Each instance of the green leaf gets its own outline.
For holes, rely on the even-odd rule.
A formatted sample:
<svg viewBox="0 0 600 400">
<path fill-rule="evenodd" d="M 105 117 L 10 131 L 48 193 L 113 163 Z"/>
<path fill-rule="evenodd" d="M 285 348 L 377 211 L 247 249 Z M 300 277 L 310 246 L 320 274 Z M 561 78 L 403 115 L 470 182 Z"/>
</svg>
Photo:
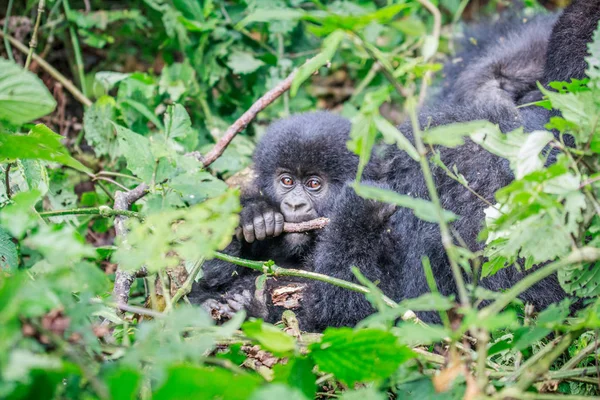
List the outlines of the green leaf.
<svg viewBox="0 0 600 400">
<path fill-rule="evenodd" d="M 283 382 L 290 386 L 298 389 L 309 399 L 315 398 L 316 388 L 317 390 L 315 373 L 313 373 L 314 363 L 309 357 L 294 357 L 289 360 L 287 364 L 277 364 L 272 367 L 275 374 L 274 382 Z"/>
<path fill-rule="evenodd" d="M 380 116 L 375 116 L 374 121 L 375 125 L 382 134 L 384 138 L 384 141 L 388 144 L 396 144 L 398 148 L 404 151 L 415 161 L 419 161 L 420 157 L 417 151 L 410 141 L 394 126 L 384 118 Z"/>
<path fill-rule="evenodd" d="M 498 126 L 488 121 L 478 121 L 480 120 L 461 123 L 457 123 L 446 125 L 437 126 L 424 131 L 422 136 L 424 143 L 435 145 L 440 145 L 453 148 L 464 144 L 464 139 L 466 136 L 487 137 L 487 135 L 497 134 L 501 134 Z"/>
<path fill-rule="evenodd" d="M 108 373 L 104 376 L 104 380 L 107 384 L 111 399 L 116 400 L 133 400 L 137 398 L 139 388 L 141 381 L 141 376 L 140 371 L 131 368 L 123 367 L 118 368 L 111 368 Z"/>
<path fill-rule="evenodd" d="M 256 320 L 252 321 L 249 321 L 243 324 L 242 329 L 247 337 L 257 340 L 263 348 L 275 354 L 282 354 L 290 352 L 294 350 L 296 345 L 295 339 L 274 326 L 263 322 L 262 320 Z"/>
<path fill-rule="evenodd" d="M 189 116 L 185 108 L 181 104 L 176 104 L 173 106 L 168 106 L 167 111 L 164 116 L 165 134 L 167 138 L 173 139 L 180 143 L 185 147 L 186 151 L 192 151 L 196 149 L 198 144 L 198 134 L 196 130 L 192 128 L 192 124 Z"/>
<path fill-rule="evenodd" d="M 439 222 L 438 212 L 434 204 L 427 200 L 399 194 L 391 190 L 383 189 L 367 185 L 353 183 L 352 186 L 358 195 L 364 198 L 397 205 L 398 206 L 413 209 L 414 215 L 423 220 L 429 222 Z M 449 222 L 454 220 L 458 217 L 453 213 L 446 210 L 442 210 L 442 215 L 445 221 Z"/>
<path fill-rule="evenodd" d="M 591 42 L 587 43 L 588 51 L 589 56 L 585 58 L 588 65 L 588 69 L 586 70 L 586 74 L 590 79 L 588 86 L 592 89 L 596 90 L 600 90 L 600 29 L 597 28 L 595 31 Z"/>
<path fill-rule="evenodd" d="M 357 170 L 357 180 L 359 180 L 362 175 L 363 171 L 371 156 L 372 149 L 374 145 L 377 132 L 372 116 L 363 114 L 362 113 L 357 115 L 355 119 L 353 119 L 350 134 L 350 139 L 347 143 L 347 148 L 351 151 L 359 156 L 359 162 Z"/>
<path fill-rule="evenodd" d="M 236 26 L 236 30 L 239 30 L 254 22 L 265 22 L 270 23 L 274 21 L 294 21 L 300 19 L 305 13 L 302 9 L 283 8 L 271 9 L 261 8 L 257 8 L 247 16 L 240 21 Z"/>
<path fill-rule="evenodd" d="M 8 271 L 13 271 L 17 268 L 19 261 L 17 249 L 16 245 L 7 231 L 0 227 L 0 273 Z"/>
<path fill-rule="evenodd" d="M 56 102 L 44 84 L 35 74 L 25 70 L 20 66 L 13 62 L 0 58 L 0 120 L 5 120 L 14 125 L 21 125 L 44 116 L 52 112 L 56 106 Z"/>
<path fill-rule="evenodd" d="M 310 345 L 311 355 L 321 372 L 333 373 L 336 378 L 348 385 L 352 385 L 357 382 L 374 381 L 380 381 L 388 377 L 395 372 L 399 365 L 417 356 L 407 347 L 398 343 L 397 337 L 390 332 L 374 329 L 364 329 L 356 331 L 349 328 L 329 328 L 324 333 L 320 342 Z"/>
<path fill-rule="evenodd" d="M 125 239 L 119 243 L 118 249 L 112 256 L 113 261 L 119 263 L 123 269 L 136 270 L 145 265 L 150 272 L 154 272 L 177 265 L 183 260 L 196 260 L 202 258 L 212 258 L 214 250 L 222 250 L 228 245 L 238 224 L 239 199 L 238 191 L 230 190 L 223 195 L 185 209 L 171 209 L 146 216 L 144 223 L 134 219 L 127 220 L 130 230 Z"/>
<path fill-rule="evenodd" d="M 234 73 L 239 74 L 247 74 L 251 73 L 255 71 L 264 64 L 264 62 L 255 58 L 250 52 L 235 51 L 230 55 L 228 60 L 226 64 Z"/>
<path fill-rule="evenodd" d="M 353 390 L 345 391 L 340 398 L 340 400 L 384 400 L 388 399 L 387 394 L 379 391 L 372 387 L 367 387 L 365 388 L 361 388 L 357 390 Z"/>
<path fill-rule="evenodd" d="M 47 161 L 60 163 L 86 173 L 91 173 L 90 170 L 78 161 L 71 157 L 68 151 L 60 142 L 63 137 L 55 133 L 43 124 L 38 124 L 25 136 L 4 134 L 0 133 L 0 162 L 11 162 L 17 159 L 38 159 Z"/>
<path fill-rule="evenodd" d="M 92 247 L 84 243 L 76 238 L 74 229 L 70 226 L 61 227 L 57 226 L 42 225 L 35 234 L 26 238 L 24 243 L 29 247 L 37 250 L 44 256 L 44 260 L 53 265 L 60 266 L 69 265 L 86 257 L 94 257 L 95 253 Z"/>
<path fill-rule="evenodd" d="M 96 155 L 99 156 L 107 155 L 113 159 L 117 158 L 120 154 L 115 128 L 112 122 L 116 120 L 116 103 L 113 97 L 107 96 L 102 96 L 90 107 L 86 111 L 84 115 L 84 128 L 86 141 L 92 146 Z"/>
<path fill-rule="evenodd" d="M 517 179 L 519 179 L 529 174 L 542 168 L 545 161 L 541 156 L 542 151 L 550 141 L 554 139 L 553 135 L 549 132 L 545 131 L 536 131 L 529 133 L 525 133 L 520 129 L 504 134 L 497 129 L 482 130 L 471 134 L 472 140 L 477 143 L 490 152 L 509 160 L 511 167 Z"/>
<path fill-rule="evenodd" d="M 29 229 L 35 226 L 37 220 L 35 214 L 34 207 L 40 199 L 40 193 L 33 189 L 32 191 L 19 193 L 12 197 L 13 203 L 3 208 L 0 213 L 0 222 L 5 229 L 14 237 L 20 240 Z"/>
<path fill-rule="evenodd" d="M 303 393 L 297 389 L 280 383 L 276 383 L 256 389 L 249 398 L 251 400 L 283 400 L 281 399 L 290 400 L 309 400 L 309 398 L 303 395 Z"/>
<path fill-rule="evenodd" d="M 127 167 L 139 178 L 146 182 L 151 182 L 153 175 L 156 161 L 153 156 L 149 139 L 117 124 L 112 124 L 116 130 L 120 151 L 127 161 Z"/>
<path fill-rule="evenodd" d="M 189 365 L 179 365 L 170 367 L 163 385 L 158 388 L 151 397 L 155 400 L 187 400 L 191 398 L 208 399 L 247 400 L 249 393 L 251 393 L 261 384 L 261 379 L 253 375 L 248 374 L 240 375 L 235 375 L 231 371 L 223 369 L 201 367 Z"/>
<path fill-rule="evenodd" d="M 421 49 L 421 54 L 424 60 L 427 61 L 434 56 L 437 51 L 439 44 L 439 39 L 431 35 L 427 35 L 424 40 L 423 45 Z"/>
<path fill-rule="evenodd" d="M 195 72 L 192 66 L 188 62 L 184 63 L 176 63 L 166 66 L 163 68 L 159 82 L 159 94 L 168 94 L 171 100 L 174 102 L 180 101 L 185 93 L 192 91 L 197 88 Z"/>
<path fill-rule="evenodd" d="M 451 333 L 442 326 L 430 324 L 425 325 L 409 321 L 407 322 L 401 322 L 397 327 L 393 328 L 393 331 L 398 338 L 400 338 L 401 342 L 410 346 L 423 345 L 431 344 L 442 341 L 443 339 L 451 336 Z"/>
<path fill-rule="evenodd" d="M 295 98 L 298 89 L 302 83 L 321 67 L 330 61 L 333 57 L 342 40 L 345 36 L 344 32 L 340 30 L 336 30 L 327 37 L 323 42 L 321 52 L 302 65 L 297 71 L 291 84 L 290 95 Z"/>
</svg>

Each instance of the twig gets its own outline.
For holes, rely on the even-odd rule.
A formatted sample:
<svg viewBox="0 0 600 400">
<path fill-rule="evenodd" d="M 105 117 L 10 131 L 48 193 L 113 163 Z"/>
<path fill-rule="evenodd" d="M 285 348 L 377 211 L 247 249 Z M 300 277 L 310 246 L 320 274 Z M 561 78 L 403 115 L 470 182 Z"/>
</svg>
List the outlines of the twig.
<svg viewBox="0 0 600 400">
<path fill-rule="evenodd" d="M 29 48 L 25 64 L 24 69 L 28 70 L 31 62 L 32 56 L 37 46 L 37 39 L 38 29 L 41 21 L 41 17 L 45 10 L 45 0 L 39 0 L 38 6 L 36 20 L 29 45 Z"/>
<path fill-rule="evenodd" d="M 297 223 L 284 222 L 284 226 L 283 231 L 287 233 L 299 233 L 304 232 L 321 229 L 328 225 L 329 221 L 329 218 L 321 217 L 308 221 Z"/>
<path fill-rule="evenodd" d="M 176 304 L 182 297 L 188 294 L 191 290 L 194 282 L 201 269 L 205 259 L 200 259 L 195 263 L 186 280 L 183 285 L 179 288 L 175 294 L 172 299 L 172 304 Z"/>
<path fill-rule="evenodd" d="M 115 302 L 114 307 L 126 312 L 130 312 L 151 317 L 156 319 L 161 318 L 165 316 L 164 314 L 150 309 L 141 307 L 133 306 L 125 304 L 116 304 Z"/>
<path fill-rule="evenodd" d="M 5 170 L 5 178 L 6 194 L 8 199 L 11 199 L 11 194 L 12 196 L 10 185 L 10 171 L 12 164 L 13 163 L 8 163 Z"/>
<path fill-rule="evenodd" d="M 129 189 L 123 185 L 112 179 L 104 176 L 96 176 L 92 178 L 92 181 L 96 181 L 101 180 L 112 184 L 127 192 L 129 191 Z"/>
<path fill-rule="evenodd" d="M 63 0 L 63 7 L 68 22 L 70 35 L 74 53 L 76 65 L 77 69 L 82 93 L 87 97 L 87 92 L 85 78 L 83 59 L 81 54 L 81 50 L 78 38 L 77 33 L 71 22 L 69 20 L 69 16 L 71 12 L 70 5 L 68 0 Z"/>
<path fill-rule="evenodd" d="M 215 258 L 237 265 L 253 269 L 274 276 L 290 276 L 306 278 L 328 283 L 346 289 L 365 294 L 371 293 L 367 287 L 347 281 L 321 274 L 308 271 L 280 267 L 274 264 L 266 262 L 247 260 L 217 252 Z M 382 297 L 385 303 L 391 307 L 397 307 L 397 303 L 385 296 Z"/>
<path fill-rule="evenodd" d="M 277 86 L 270 90 L 255 102 L 235 123 L 230 126 L 222 137 L 218 141 L 212 149 L 204 156 L 196 155 L 206 168 L 219 158 L 236 135 L 244 129 L 255 118 L 257 114 L 271 104 L 285 92 L 289 90 L 296 74 L 295 69 L 287 78 L 280 82 Z"/>
<path fill-rule="evenodd" d="M 12 53 L 12 48 L 6 36 L 8 35 L 8 29 L 10 21 L 11 16 L 11 12 L 14 0 L 9 0 L 4 20 L 3 33 L 4 35 L 3 40 L 6 51 L 9 59 L 13 62 L 15 62 L 14 57 Z"/>
<path fill-rule="evenodd" d="M 92 101 L 85 96 L 73 83 L 38 55 L 34 53 L 32 54 L 32 58 L 55 79 L 61 83 L 73 96 L 77 100 L 86 107 L 92 106 Z M 16 48 L 24 54 L 28 54 L 28 48 L 16 39 L 9 35 L 2 32 L 0 32 L 0 36 L 8 40 Z"/>
<path fill-rule="evenodd" d="M 69 209 L 63 210 L 58 210 L 38 212 L 41 217 L 50 217 L 70 215 L 100 215 L 103 217 L 107 217 L 124 216 L 131 217 L 140 218 L 139 213 L 132 211 L 126 210 L 112 209 L 107 206 L 100 206 L 102 207 L 84 208 Z"/>
<path fill-rule="evenodd" d="M 588 355 L 596 350 L 597 345 L 596 340 L 597 337 L 595 337 L 595 340 L 583 349 L 578 352 L 575 356 L 568 361 L 561 367 L 560 371 L 566 371 L 576 367 L 579 363 L 585 359 Z"/>
</svg>

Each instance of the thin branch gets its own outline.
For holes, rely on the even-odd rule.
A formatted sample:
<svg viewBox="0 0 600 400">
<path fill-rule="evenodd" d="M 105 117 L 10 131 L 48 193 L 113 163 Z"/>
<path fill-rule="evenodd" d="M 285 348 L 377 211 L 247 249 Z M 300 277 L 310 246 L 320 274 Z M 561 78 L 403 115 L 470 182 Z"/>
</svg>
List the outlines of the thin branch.
<svg viewBox="0 0 600 400">
<path fill-rule="evenodd" d="M 8 29 L 11 17 L 11 13 L 14 0 L 9 0 L 4 20 L 3 33 L 4 35 L 3 40 L 6 51 L 9 59 L 13 62 L 15 62 L 14 57 L 12 52 L 12 48 L 6 36 L 8 35 Z"/>
<path fill-rule="evenodd" d="M 324 282 L 346 289 L 365 294 L 371 293 L 367 287 L 343 280 L 325 275 L 308 271 L 280 267 L 274 264 L 267 262 L 255 261 L 247 260 L 217 252 L 215 258 L 237 265 L 253 269 L 267 274 L 273 276 L 290 276 L 306 278 L 319 281 Z M 397 303 L 383 295 L 384 302 L 391 307 L 397 307 Z"/>
<path fill-rule="evenodd" d="M 215 161 L 222 155 L 226 148 L 236 135 L 247 127 L 250 122 L 255 119 L 256 115 L 272 103 L 284 93 L 289 90 L 296 74 L 295 69 L 287 78 L 280 82 L 277 86 L 270 90 L 255 102 L 235 123 L 230 126 L 222 137 L 218 141 L 215 145 L 205 156 L 201 156 L 199 153 L 195 152 L 195 156 L 207 167 Z"/>
<path fill-rule="evenodd" d="M 97 181 L 99 180 L 107 182 L 112 184 L 127 192 L 130 190 L 125 186 L 110 178 L 103 176 L 97 176 L 97 175 L 92 178 L 92 181 Z"/>
<path fill-rule="evenodd" d="M 127 210 L 112 209 L 107 206 L 100 206 L 102 207 L 85 208 L 81 208 L 60 210 L 56 210 L 39 212 L 39 215 L 43 217 L 50 217 L 72 215 L 100 215 L 103 217 L 108 217 L 123 216 L 130 217 L 141 218 L 140 214 L 136 212 Z"/>
<path fill-rule="evenodd" d="M 81 53 L 81 50 L 78 38 L 77 33 L 71 22 L 72 21 L 68 21 L 69 15 L 71 12 L 70 5 L 68 0 L 63 0 L 63 7 L 68 23 L 69 27 L 69 32 L 74 53 L 76 65 L 77 69 L 82 93 L 87 97 L 87 91 L 86 87 L 83 60 Z"/>
<path fill-rule="evenodd" d="M 72 94 L 75 99 L 85 106 L 88 107 L 92 105 L 92 101 L 88 98 L 68 79 L 38 55 L 34 53 L 32 56 L 33 60 L 37 62 L 40 66 L 42 68 L 49 73 L 52 77 L 58 81 Z M 28 54 L 29 51 L 27 47 L 13 37 L 0 31 L 0 37 L 7 39 L 16 48 L 24 54 Z"/>
<path fill-rule="evenodd" d="M 321 217 L 308 221 L 297 223 L 284 222 L 283 232 L 290 233 L 299 233 L 304 232 L 321 229 L 328 225 L 329 221 L 329 218 Z"/>
<path fill-rule="evenodd" d="M 37 15 L 36 20 L 29 45 L 29 48 L 24 68 L 28 70 L 30 65 L 33 54 L 37 46 L 37 37 L 39 26 L 41 21 L 41 17 L 45 10 L 45 0 L 40 0 L 38 4 Z"/>
<path fill-rule="evenodd" d="M 12 196 L 10 185 L 10 171 L 12 164 L 13 163 L 8 163 L 5 170 L 5 179 L 6 195 L 8 199 L 11 199 L 11 194 Z"/>
<path fill-rule="evenodd" d="M 199 259 L 194 265 L 187 278 L 183 285 L 179 288 L 173 297 L 171 303 L 176 304 L 182 297 L 187 295 L 191 291 L 193 284 L 201 269 L 205 259 Z"/>
</svg>

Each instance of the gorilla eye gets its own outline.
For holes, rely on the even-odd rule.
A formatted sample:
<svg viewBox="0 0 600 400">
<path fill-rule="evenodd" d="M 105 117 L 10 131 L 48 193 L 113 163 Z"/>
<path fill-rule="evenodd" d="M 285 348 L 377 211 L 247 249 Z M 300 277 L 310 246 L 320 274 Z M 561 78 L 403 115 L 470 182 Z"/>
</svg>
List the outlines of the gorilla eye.
<svg viewBox="0 0 600 400">
<path fill-rule="evenodd" d="M 321 188 L 321 182 L 319 179 L 315 178 L 311 178 L 311 179 L 307 181 L 306 186 L 311 189 L 313 190 L 317 190 Z"/>
<path fill-rule="evenodd" d="M 287 176 L 282 176 L 280 180 L 283 185 L 286 186 L 292 186 L 294 183 L 293 179 L 291 177 Z"/>
</svg>

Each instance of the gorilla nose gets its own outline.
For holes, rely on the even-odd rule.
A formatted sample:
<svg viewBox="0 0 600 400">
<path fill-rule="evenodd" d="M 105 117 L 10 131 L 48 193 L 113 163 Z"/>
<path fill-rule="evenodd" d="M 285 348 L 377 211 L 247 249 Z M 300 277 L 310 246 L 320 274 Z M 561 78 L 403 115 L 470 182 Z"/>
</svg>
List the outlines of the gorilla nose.
<svg viewBox="0 0 600 400">
<path fill-rule="evenodd" d="M 305 210 L 307 207 L 307 203 L 304 201 L 285 201 L 284 204 L 290 211 L 296 212 Z"/>
</svg>

